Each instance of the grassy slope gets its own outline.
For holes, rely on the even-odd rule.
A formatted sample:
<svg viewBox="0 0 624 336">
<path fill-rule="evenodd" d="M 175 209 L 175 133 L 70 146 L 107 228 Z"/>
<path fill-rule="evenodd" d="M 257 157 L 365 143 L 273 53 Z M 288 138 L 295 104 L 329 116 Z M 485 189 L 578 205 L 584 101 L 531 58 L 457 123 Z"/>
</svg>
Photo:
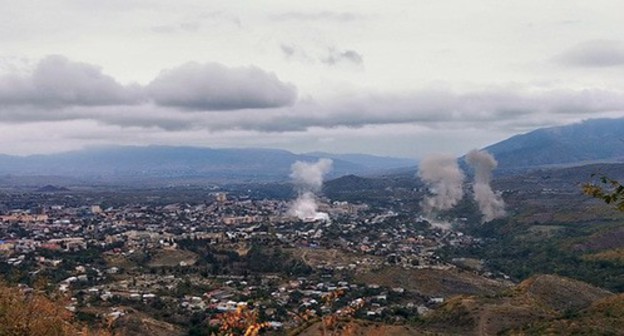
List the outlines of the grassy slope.
<svg viewBox="0 0 624 336">
<path fill-rule="evenodd" d="M 484 296 L 459 296 L 450 300 L 429 315 L 425 320 L 425 326 L 429 329 L 462 334 L 487 335 L 492 335 L 515 329 L 520 330 L 527 329 L 533 325 L 547 325 L 567 316 L 574 315 L 603 300 L 615 297 L 612 293 L 576 280 L 549 275 L 539 275 L 526 280 L 512 289 L 500 292 L 496 295 Z"/>
</svg>

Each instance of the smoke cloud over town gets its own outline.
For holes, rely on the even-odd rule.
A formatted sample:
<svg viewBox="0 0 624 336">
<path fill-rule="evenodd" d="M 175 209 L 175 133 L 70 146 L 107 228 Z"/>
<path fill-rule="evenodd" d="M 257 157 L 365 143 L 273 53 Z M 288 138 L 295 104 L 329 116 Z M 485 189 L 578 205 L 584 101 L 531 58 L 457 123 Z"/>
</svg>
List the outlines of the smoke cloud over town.
<svg viewBox="0 0 624 336">
<path fill-rule="evenodd" d="M 457 204 L 463 197 L 463 191 L 462 186 L 464 179 L 464 175 L 459 166 L 456 159 L 452 155 L 437 154 L 425 157 L 422 161 L 419 166 L 418 176 L 427 186 L 430 193 L 421 203 L 422 210 L 428 215 L 436 211 L 448 210 Z"/>
<path fill-rule="evenodd" d="M 457 159 L 451 155 L 439 154 L 426 156 L 419 165 L 418 176 L 428 188 L 428 194 L 421 202 L 421 207 L 426 217 L 433 221 L 433 215 L 437 212 L 451 209 L 462 199 L 464 194 L 463 185 L 465 176 L 458 163 Z M 505 204 L 500 193 L 495 192 L 491 186 L 492 172 L 497 166 L 497 162 L 491 154 L 484 151 L 472 150 L 465 157 L 466 162 L 474 171 L 474 181 L 472 185 L 474 199 L 477 204 L 482 215 L 482 222 L 487 222 L 505 215 Z"/>
<path fill-rule="evenodd" d="M 490 184 L 492 177 L 492 171 L 497 167 L 497 162 L 491 154 L 485 151 L 473 150 L 466 155 L 466 161 L 474 170 L 473 196 L 478 205 L 483 216 L 482 221 L 487 222 L 505 215 L 505 204 L 500 193 L 493 192 Z"/>
<path fill-rule="evenodd" d="M 318 212 L 317 198 L 316 194 L 321 190 L 324 176 L 332 169 L 333 160 L 327 159 L 320 159 L 315 163 L 311 163 L 299 161 L 295 162 L 291 167 L 291 172 L 290 176 L 292 180 L 298 195 L 297 199 L 292 204 L 288 214 L 298 217 L 303 220 L 329 220 L 328 213 Z"/>
</svg>

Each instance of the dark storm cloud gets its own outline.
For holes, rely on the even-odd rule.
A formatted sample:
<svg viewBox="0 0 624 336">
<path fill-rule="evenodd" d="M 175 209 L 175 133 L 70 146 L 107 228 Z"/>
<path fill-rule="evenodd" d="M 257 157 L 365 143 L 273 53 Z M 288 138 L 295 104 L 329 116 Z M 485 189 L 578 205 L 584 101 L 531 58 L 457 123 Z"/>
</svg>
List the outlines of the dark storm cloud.
<svg viewBox="0 0 624 336">
<path fill-rule="evenodd" d="M 275 74 L 267 72 L 257 67 L 249 67 L 229 68 L 216 63 L 201 64 L 193 63 L 188 63 L 179 67 L 164 71 L 146 87 L 147 92 L 157 105 L 193 110 L 226 110 L 271 108 L 292 105 L 298 94 L 294 85 L 280 81 Z"/>
<path fill-rule="evenodd" d="M 624 43 L 620 41 L 600 40 L 594 40 L 579 44 L 566 51 L 556 59 L 566 65 L 572 66 L 591 67 L 607 67 L 624 65 Z"/>
<path fill-rule="evenodd" d="M 119 83 L 113 78 L 102 73 L 99 67 L 85 63 L 73 62 L 62 56 L 49 56 L 40 61 L 31 75 L 7 75 L 0 77 L 0 106 L 25 105 L 31 105 L 52 107 L 73 106 L 129 105 L 138 103 L 142 100 L 141 89 L 138 85 L 124 86 Z"/>
</svg>

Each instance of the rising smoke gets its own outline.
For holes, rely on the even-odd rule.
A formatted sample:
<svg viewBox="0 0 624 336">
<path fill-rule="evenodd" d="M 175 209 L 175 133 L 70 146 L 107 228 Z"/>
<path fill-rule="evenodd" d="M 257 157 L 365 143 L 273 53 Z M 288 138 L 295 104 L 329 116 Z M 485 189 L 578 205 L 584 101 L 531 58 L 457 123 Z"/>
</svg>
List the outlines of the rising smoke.
<svg viewBox="0 0 624 336">
<path fill-rule="evenodd" d="M 473 150 L 466 155 L 466 161 L 474 170 L 474 182 L 473 186 L 474 198 L 478 205 L 483 216 L 482 221 L 487 222 L 505 215 L 505 204 L 500 193 L 495 193 L 492 189 L 490 185 L 492 177 L 492 171 L 497 167 L 497 162 L 491 154 L 485 151 Z"/>
<path fill-rule="evenodd" d="M 453 156 L 440 154 L 434 154 L 424 158 L 419 165 L 418 177 L 426 184 L 431 194 L 425 197 L 421 203 L 421 207 L 427 216 L 431 215 L 433 212 L 450 209 L 458 203 L 463 197 L 463 191 L 462 187 L 464 176 L 458 165 L 457 161 Z"/>
<path fill-rule="evenodd" d="M 288 214 L 298 217 L 303 220 L 329 220 L 328 213 L 317 212 L 318 207 L 316 194 L 321 190 L 324 175 L 328 173 L 332 167 L 332 160 L 328 159 L 320 159 L 315 163 L 310 163 L 299 161 L 295 162 L 291 167 L 291 177 L 298 195 L 297 199 L 292 204 Z"/>
</svg>

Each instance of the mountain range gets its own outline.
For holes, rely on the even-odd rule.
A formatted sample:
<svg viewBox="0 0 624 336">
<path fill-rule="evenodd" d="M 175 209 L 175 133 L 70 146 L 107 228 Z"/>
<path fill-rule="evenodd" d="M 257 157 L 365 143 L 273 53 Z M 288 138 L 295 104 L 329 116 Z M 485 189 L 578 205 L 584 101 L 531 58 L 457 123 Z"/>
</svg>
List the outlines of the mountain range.
<svg viewBox="0 0 624 336">
<path fill-rule="evenodd" d="M 52 178 L 55 183 L 63 183 L 142 184 L 175 184 L 235 182 L 239 183 L 284 181 L 288 179 L 291 165 L 297 161 L 314 161 L 320 158 L 331 158 L 334 162 L 330 178 L 352 174 L 363 175 L 408 172 L 413 176 L 417 160 L 360 154 L 335 154 L 320 152 L 297 154 L 285 150 L 248 148 L 242 149 L 220 149 L 193 147 L 153 146 L 112 146 L 92 148 L 58 154 L 22 156 L 0 155 L 0 183 L 4 185 L 26 180 L 34 184 L 47 184 Z M 616 119 L 596 119 L 569 125 L 538 129 L 528 133 L 515 136 L 484 148 L 495 156 L 498 162 L 498 172 L 510 174 L 539 168 L 575 166 L 593 163 L 624 162 L 624 118 Z"/>
<path fill-rule="evenodd" d="M 34 155 L 25 157 L 0 155 L 0 176 L 0 181 L 30 177 L 52 176 L 70 178 L 72 183 L 80 181 L 100 183 L 158 183 L 239 182 L 281 181 L 288 179 L 291 165 L 297 161 L 315 161 L 322 157 L 333 158 L 333 169 L 329 176 L 340 176 L 348 174 L 362 174 L 416 164 L 413 160 L 354 154 L 340 155 L 323 153 L 295 154 L 285 150 L 269 149 L 219 149 L 192 147 L 150 146 L 143 147 L 133 146 L 116 146 L 95 148 L 49 155 Z"/>
<path fill-rule="evenodd" d="M 502 170 L 522 170 L 530 168 L 549 166 L 574 166 L 592 163 L 603 163 L 624 162 L 624 118 L 617 119 L 594 119 L 574 124 L 556 127 L 538 129 L 528 133 L 514 136 L 508 139 L 484 148 L 495 156 L 499 164 L 498 168 Z"/>
</svg>

